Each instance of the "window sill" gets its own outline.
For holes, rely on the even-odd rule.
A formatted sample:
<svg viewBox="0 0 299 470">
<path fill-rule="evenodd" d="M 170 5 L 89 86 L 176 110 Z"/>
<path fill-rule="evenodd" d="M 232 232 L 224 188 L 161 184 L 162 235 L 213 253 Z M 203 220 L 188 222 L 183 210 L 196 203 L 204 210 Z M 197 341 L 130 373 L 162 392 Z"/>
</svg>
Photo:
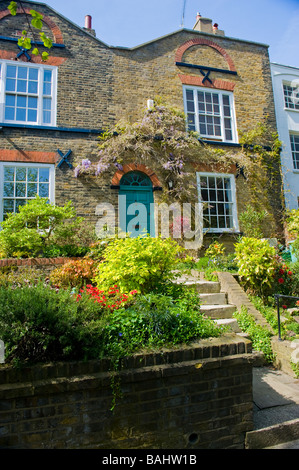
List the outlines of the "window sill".
<svg viewBox="0 0 299 470">
<path fill-rule="evenodd" d="M 217 145 L 230 146 L 237 147 L 241 147 L 241 144 L 234 142 L 219 141 L 209 140 L 202 138 L 199 139 L 199 140 L 206 144 Z"/>
<path fill-rule="evenodd" d="M 86 133 L 96 134 L 98 135 L 102 133 L 103 132 L 100 128 L 99 130 L 95 129 L 75 128 L 58 127 L 52 126 L 31 125 L 27 124 L 2 123 L 0 123 L 0 129 L 5 128 L 10 128 L 31 129 L 37 130 L 54 131 L 65 132 Z"/>
</svg>

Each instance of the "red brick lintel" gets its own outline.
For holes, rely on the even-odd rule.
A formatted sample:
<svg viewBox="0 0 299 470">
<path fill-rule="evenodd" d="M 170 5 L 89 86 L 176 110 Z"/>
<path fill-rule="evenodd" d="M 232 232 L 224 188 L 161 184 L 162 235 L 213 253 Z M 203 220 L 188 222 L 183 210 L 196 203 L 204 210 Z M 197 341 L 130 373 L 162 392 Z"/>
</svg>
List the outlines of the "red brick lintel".
<svg viewBox="0 0 299 470">
<path fill-rule="evenodd" d="M 216 79 L 212 80 L 212 84 L 206 80 L 203 84 L 203 81 L 204 77 L 185 75 L 179 74 L 179 77 L 183 85 L 198 86 L 207 87 L 211 88 L 220 89 L 228 91 L 233 91 L 236 83 L 228 81 L 220 79 Z"/>
<path fill-rule="evenodd" d="M 54 37 L 54 39 L 55 43 L 59 44 L 63 44 L 63 37 L 60 29 L 59 28 L 50 17 L 43 15 L 43 21 L 51 30 Z M 25 8 L 18 7 L 17 12 L 17 14 L 30 14 L 30 8 L 23 7 Z M 0 20 L 5 17 L 11 15 L 10 11 L 8 9 L 6 10 L 0 11 Z"/>
<path fill-rule="evenodd" d="M 55 164 L 57 160 L 57 153 L 55 152 L 30 151 L 17 150 L 0 149 L 0 162 L 13 162 L 34 163 L 38 163 Z"/>
<path fill-rule="evenodd" d="M 118 170 L 114 175 L 112 179 L 112 185 L 117 186 L 120 184 L 121 179 L 123 175 L 131 171 L 139 171 L 146 174 L 150 179 L 153 185 L 153 187 L 161 187 L 161 184 L 155 173 L 144 165 L 142 164 L 138 164 L 132 163 L 123 166 L 123 170 Z"/>
<path fill-rule="evenodd" d="M 189 40 L 180 46 L 177 51 L 175 57 L 175 61 L 178 62 L 182 62 L 184 53 L 191 47 L 199 45 L 207 46 L 211 47 L 219 52 L 227 62 L 230 71 L 236 71 L 236 68 L 233 62 L 233 61 L 229 55 L 226 51 L 226 50 L 216 43 L 208 39 L 204 38 L 200 38 L 196 39 L 197 38 Z"/>
</svg>

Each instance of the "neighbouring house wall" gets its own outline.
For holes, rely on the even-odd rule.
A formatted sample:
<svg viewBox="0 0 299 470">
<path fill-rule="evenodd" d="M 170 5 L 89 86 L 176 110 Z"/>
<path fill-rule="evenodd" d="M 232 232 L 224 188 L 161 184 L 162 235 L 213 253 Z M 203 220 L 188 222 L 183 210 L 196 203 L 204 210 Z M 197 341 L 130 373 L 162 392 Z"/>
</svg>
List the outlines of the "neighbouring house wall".
<svg viewBox="0 0 299 470">
<path fill-rule="evenodd" d="M 299 206 L 299 164 L 297 158 L 295 165 L 293 161 L 292 150 L 290 140 L 290 135 L 295 135 L 298 140 L 299 130 L 299 117 L 298 102 L 297 96 L 299 80 L 299 70 L 298 68 L 272 63 L 271 66 L 277 124 L 278 131 L 282 146 L 281 158 L 283 178 L 284 188 L 284 196 L 287 209 L 297 209 Z M 288 108 L 285 104 L 283 84 L 294 88 L 294 92 L 293 99 L 292 108 Z M 292 99 L 290 96 L 290 102 Z"/>
</svg>

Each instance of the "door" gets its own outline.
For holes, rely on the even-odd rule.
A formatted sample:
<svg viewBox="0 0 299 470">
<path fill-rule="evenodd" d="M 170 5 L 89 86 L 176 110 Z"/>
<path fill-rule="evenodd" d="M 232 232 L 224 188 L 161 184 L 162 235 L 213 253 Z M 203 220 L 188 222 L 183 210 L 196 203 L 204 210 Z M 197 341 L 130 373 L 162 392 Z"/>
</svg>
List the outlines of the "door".
<svg viewBox="0 0 299 470">
<path fill-rule="evenodd" d="M 141 172 L 136 171 L 127 173 L 123 176 L 120 182 L 119 201 L 119 224 L 122 231 L 130 234 L 130 236 L 135 237 L 147 233 L 154 237 L 154 229 L 153 192 L 152 184 L 148 176 Z"/>
</svg>

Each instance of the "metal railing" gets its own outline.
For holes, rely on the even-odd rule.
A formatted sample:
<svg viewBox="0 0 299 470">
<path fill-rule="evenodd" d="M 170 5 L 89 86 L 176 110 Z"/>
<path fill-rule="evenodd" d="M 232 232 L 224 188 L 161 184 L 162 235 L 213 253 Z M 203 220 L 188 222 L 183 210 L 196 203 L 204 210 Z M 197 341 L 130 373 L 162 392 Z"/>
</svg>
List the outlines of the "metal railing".
<svg viewBox="0 0 299 470">
<path fill-rule="evenodd" d="M 285 295 L 279 294 L 274 294 L 274 297 L 276 301 L 277 310 L 278 324 L 278 338 L 281 342 L 282 340 L 281 336 L 280 319 L 280 310 L 279 299 L 282 298 L 290 299 L 295 300 L 299 300 L 299 297 Z"/>
</svg>

